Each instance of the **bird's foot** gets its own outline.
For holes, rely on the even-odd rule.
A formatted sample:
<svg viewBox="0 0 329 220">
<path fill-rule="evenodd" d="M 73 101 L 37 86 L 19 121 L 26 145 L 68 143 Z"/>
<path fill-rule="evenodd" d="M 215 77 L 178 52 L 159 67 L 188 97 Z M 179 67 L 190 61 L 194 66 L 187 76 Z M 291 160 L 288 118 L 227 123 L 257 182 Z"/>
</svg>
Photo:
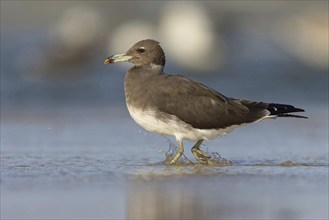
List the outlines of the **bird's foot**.
<svg viewBox="0 0 329 220">
<path fill-rule="evenodd" d="M 226 159 L 221 157 L 218 153 L 211 153 L 211 155 L 208 154 L 204 152 L 197 148 L 192 148 L 192 152 L 194 156 L 199 163 L 204 165 L 217 166 L 231 166 L 232 164 L 232 162 Z"/>
<path fill-rule="evenodd" d="M 173 160 L 172 159 L 169 163 L 169 165 L 173 165 L 176 164 L 177 161 Z"/>
<path fill-rule="evenodd" d="M 169 163 L 171 165 L 173 165 L 178 161 L 174 159 L 176 158 L 172 159 Z"/>
<path fill-rule="evenodd" d="M 211 158 L 211 156 L 207 154 L 198 148 L 192 148 L 192 152 L 197 161 L 201 163 L 202 164 L 208 164 L 208 162 Z"/>
<path fill-rule="evenodd" d="M 180 147 L 177 153 L 173 159 L 168 163 L 171 165 L 173 165 L 177 163 L 180 158 L 183 154 L 184 149 L 182 148 L 184 147 Z"/>
<path fill-rule="evenodd" d="M 190 160 L 183 154 L 181 158 L 177 160 L 173 159 L 169 159 L 169 164 L 167 159 L 166 162 L 167 160 L 166 164 L 173 165 L 180 165 L 184 166 L 194 164 L 191 160 Z"/>
</svg>

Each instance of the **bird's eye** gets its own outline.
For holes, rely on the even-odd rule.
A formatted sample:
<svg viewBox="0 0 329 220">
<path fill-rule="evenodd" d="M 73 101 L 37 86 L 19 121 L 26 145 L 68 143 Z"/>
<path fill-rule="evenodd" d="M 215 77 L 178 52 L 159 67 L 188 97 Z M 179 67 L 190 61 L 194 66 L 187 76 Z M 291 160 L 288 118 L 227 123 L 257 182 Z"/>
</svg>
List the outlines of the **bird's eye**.
<svg viewBox="0 0 329 220">
<path fill-rule="evenodd" d="M 145 52 L 145 48 L 143 47 L 141 47 L 136 50 L 140 53 L 144 53 Z"/>
</svg>

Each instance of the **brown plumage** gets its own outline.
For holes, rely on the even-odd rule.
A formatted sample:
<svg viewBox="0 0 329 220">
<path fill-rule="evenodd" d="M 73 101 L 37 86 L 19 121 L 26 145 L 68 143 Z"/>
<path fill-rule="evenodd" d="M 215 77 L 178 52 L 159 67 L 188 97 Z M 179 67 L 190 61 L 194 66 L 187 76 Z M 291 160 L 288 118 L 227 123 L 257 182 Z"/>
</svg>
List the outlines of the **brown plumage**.
<svg viewBox="0 0 329 220">
<path fill-rule="evenodd" d="M 146 129 L 155 132 L 167 135 L 174 135 L 180 146 L 180 150 L 171 163 L 176 163 L 183 152 L 183 140 L 186 139 L 197 141 L 197 144 L 191 149 L 197 160 L 203 163 L 207 163 L 209 156 L 200 150 L 199 146 L 204 139 L 211 139 L 217 136 L 224 135 L 232 129 L 241 125 L 258 121 L 268 117 L 306 117 L 302 116 L 287 114 L 294 112 L 303 112 L 303 109 L 296 108 L 290 105 L 259 102 L 229 98 L 210 88 L 198 82 L 182 76 L 165 74 L 163 70 L 165 63 L 165 54 L 157 41 L 151 40 L 143 40 L 132 46 L 125 54 L 121 54 L 108 57 L 105 61 L 106 64 L 126 61 L 135 64 L 127 73 L 125 79 L 125 93 L 127 106 L 130 113 L 137 123 Z"/>
</svg>

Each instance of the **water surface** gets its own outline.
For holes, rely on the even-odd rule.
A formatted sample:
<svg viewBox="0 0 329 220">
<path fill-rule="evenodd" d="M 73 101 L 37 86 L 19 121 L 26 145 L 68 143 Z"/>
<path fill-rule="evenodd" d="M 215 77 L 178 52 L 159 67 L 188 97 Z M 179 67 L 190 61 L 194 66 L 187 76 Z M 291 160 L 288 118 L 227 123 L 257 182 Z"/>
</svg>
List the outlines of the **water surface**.
<svg viewBox="0 0 329 220">
<path fill-rule="evenodd" d="M 178 166 L 168 166 L 163 162 L 171 145 L 175 144 L 175 140 L 146 132 L 133 122 L 124 106 L 113 108 L 90 108 L 22 109 L 3 112 L 1 122 L 1 219 L 8 219 L 92 219 L 98 218 L 112 219 L 137 218 L 135 219 L 178 218 L 204 219 L 209 218 L 274 218 L 278 219 L 297 218 L 311 219 L 328 217 L 328 140 L 327 113 L 325 108 L 319 106 L 309 113 L 310 119 L 286 119 L 270 120 L 237 129 L 228 136 L 204 143 L 203 149 L 208 152 L 217 152 L 222 157 L 233 162 L 231 166 L 206 166 L 184 162 Z M 185 157 L 196 163 L 190 151 L 192 143 L 185 142 Z"/>
</svg>

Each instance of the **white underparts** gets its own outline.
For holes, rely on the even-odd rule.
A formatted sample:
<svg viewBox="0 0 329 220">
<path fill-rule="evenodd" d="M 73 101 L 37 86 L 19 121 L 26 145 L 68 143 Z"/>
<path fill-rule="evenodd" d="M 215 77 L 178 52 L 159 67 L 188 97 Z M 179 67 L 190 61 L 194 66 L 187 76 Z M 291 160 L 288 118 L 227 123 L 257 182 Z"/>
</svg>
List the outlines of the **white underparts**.
<svg viewBox="0 0 329 220">
<path fill-rule="evenodd" d="M 195 128 L 176 117 L 177 116 L 167 114 L 166 119 L 162 120 L 158 116 L 157 118 L 155 110 L 150 108 L 144 111 L 141 110 L 128 105 L 127 106 L 130 114 L 133 119 L 141 126 L 146 130 L 164 135 L 170 135 L 175 136 L 178 141 L 181 141 L 185 139 L 193 141 L 197 141 L 201 139 L 208 140 L 214 139 L 216 137 L 225 135 L 230 132 L 235 128 L 242 126 L 243 125 L 235 125 L 222 129 L 199 129 Z"/>
</svg>

